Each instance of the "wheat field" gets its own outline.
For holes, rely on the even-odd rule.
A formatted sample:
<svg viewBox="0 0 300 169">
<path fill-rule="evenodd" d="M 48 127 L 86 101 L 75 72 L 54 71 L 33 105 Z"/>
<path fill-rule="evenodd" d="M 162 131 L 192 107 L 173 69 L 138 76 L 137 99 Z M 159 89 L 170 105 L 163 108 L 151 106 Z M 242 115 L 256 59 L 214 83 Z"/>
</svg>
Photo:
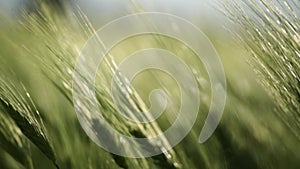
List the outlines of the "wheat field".
<svg viewBox="0 0 300 169">
<path fill-rule="evenodd" d="M 223 30 L 229 34 L 219 39 L 213 29 L 206 28 L 205 32 L 219 54 L 225 72 L 227 89 L 226 103 L 221 121 L 213 135 L 203 144 L 199 143 L 198 138 L 209 110 L 212 97 L 211 81 L 203 63 L 199 60 L 194 52 L 179 41 L 164 36 L 151 34 L 131 37 L 121 42 L 109 51 L 110 56 L 98 69 L 93 86 L 97 100 L 97 105 L 102 111 L 104 117 L 118 132 L 131 137 L 150 137 L 167 129 L 174 121 L 174 114 L 180 107 L 180 95 L 177 84 L 167 75 L 155 70 L 144 72 L 142 76 L 138 76 L 130 86 L 130 92 L 117 89 L 117 93 L 121 103 L 118 108 L 112 101 L 110 83 L 114 72 L 116 72 L 115 64 L 120 64 L 123 58 L 138 50 L 146 48 L 157 48 L 171 51 L 184 61 L 194 73 L 200 94 L 200 106 L 196 122 L 186 137 L 173 148 L 169 148 L 169 139 L 164 139 L 163 146 L 153 145 L 170 150 L 156 156 L 141 158 L 130 158 L 111 153 L 98 146 L 86 133 L 80 124 L 76 114 L 72 95 L 73 77 L 76 61 L 88 38 L 92 36 L 96 30 L 86 15 L 80 8 L 61 1 L 36 1 L 33 8 L 20 8 L 20 15 L 16 19 L 1 15 L 0 32 L 0 144 L 0 169 L 41 169 L 59 168 L 64 169 L 156 169 L 173 169 L 177 168 L 190 169 L 206 168 L 211 169 L 260 168 L 281 169 L 295 169 L 300 168 L 300 58 L 300 3 L 296 0 L 239 0 L 214 1 L 214 9 L 227 20 Z M 161 116 L 149 125 L 133 123 L 120 116 L 120 110 L 136 116 L 133 112 L 142 112 L 150 105 L 148 97 L 150 91 L 159 87 L 172 98 Z M 143 10 L 138 1 L 130 1 L 132 13 Z M 124 147 L 120 138 L 114 138 L 111 142 L 118 147 Z M 87 111 L 92 106 L 87 103 L 79 107 Z M 128 153 L 136 153 L 128 144 L 125 148 Z M 92 125 L 98 124 L 96 120 L 87 118 L 88 123 Z M 79 92 L 85 92 L 85 88 L 79 88 Z M 117 34 L 119 30 L 114 30 Z"/>
</svg>

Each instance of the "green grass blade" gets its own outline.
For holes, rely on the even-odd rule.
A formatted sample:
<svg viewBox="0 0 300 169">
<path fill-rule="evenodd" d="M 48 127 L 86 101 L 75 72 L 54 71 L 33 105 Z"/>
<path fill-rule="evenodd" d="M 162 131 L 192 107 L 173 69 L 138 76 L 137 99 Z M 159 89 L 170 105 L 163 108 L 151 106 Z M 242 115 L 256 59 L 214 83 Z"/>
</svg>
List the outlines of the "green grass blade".
<svg viewBox="0 0 300 169">
<path fill-rule="evenodd" d="M 30 146 L 28 142 L 22 133 L 19 128 L 7 113 L 6 104 L 0 100 L 0 144 L 3 149 L 7 152 L 16 160 L 27 168 L 29 169 L 33 169 L 32 161 L 30 151 Z"/>
<path fill-rule="evenodd" d="M 56 165 L 56 158 L 52 147 L 49 140 L 46 135 L 44 125 L 39 113 L 35 107 L 31 99 L 29 94 L 26 89 L 22 84 L 20 88 L 18 88 L 13 84 L 11 83 L 11 79 L 6 78 L 1 76 L 0 95 L 0 99 L 1 107 L 6 111 L 7 115 L 13 119 L 15 123 L 26 137 L 33 143 Z"/>
</svg>

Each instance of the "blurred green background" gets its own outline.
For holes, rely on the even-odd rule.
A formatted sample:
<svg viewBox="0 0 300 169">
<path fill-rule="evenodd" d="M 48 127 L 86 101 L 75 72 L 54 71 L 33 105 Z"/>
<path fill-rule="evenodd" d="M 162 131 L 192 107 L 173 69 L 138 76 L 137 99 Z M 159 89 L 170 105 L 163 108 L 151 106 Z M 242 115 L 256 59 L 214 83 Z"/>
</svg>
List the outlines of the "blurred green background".
<svg viewBox="0 0 300 169">
<path fill-rule="evenodd" d="M 57 167 L 65 169 L 124 168 L 128 169 L 149 168 L 207 168 L 211 169 L 228 168 L 242 168 L 246 169 L 263 168 L 300 168 L 300 145 L 297 133 L 299 128 L 290 127 L 286 124 L 300 119 L 292 115 L 299 113 L 299 94 L 296 100 L 296 106 L 295 113 L 286 118 L 279 115 L 290 111 L 278 111 L 278 103 L 266 86 L 261 84 L 261 79 L 272 82 L 268 77 L 258 73 L 257 63 L 253 58 L 251 52 L 239 38 L 238 34 L 246 30 L 232 23 L 228 17 L 224 16 L 220 2 L 198 1 L 100 1 L 29 1 L 10 1 L 0 0 L 1 21 L 0 26 L 1 87 L 0 150 L 0 169 L 25 168 L 53 168 Z M 197 121 L 189 135 L 179 144 L 167 153 L 148 158 L 132 159 L 111 154 L 95 144 L 82 129 L 78 121 L 73 107 L 71 91 L 72 81 L 72 73 L 76 59 L 85 42 L 97 29 L 116 18 L 136 12 L 167 12 L 184 18 L 190 21 L 202 30 L 209 38 L 218 52 L 225 71 L 227 83 L 227 96 L 226 105 L 221 123 L 211 138 L 203 144 L 198 144 L 198 138 L 210 105 L 211 93 L 209 78 L 204 66 L 194 53 L 179 42 L 173 39 L 156 35 L 143 35 L 130 38 L 119 44 L 110 51 L 111 56 L 115 56 L 113 62 L 119 63 L 124 57 L 139 49 L 150 48 L 159 48 L 169 50 L 185 61 L 195 74 L 201 95 L 201 104 Z M 141 136 L 146 137 L 152 135 L 153 126 L 158 125 L 161 132 L 171 125 L 180 104 L 178 87 L 172 78 L 158 71 L 147 71 L 136 77 L 132 84 L 143 101 L 135 100 L 135 104 L 140 105 L 145 104 L 149 106 L 148 94 L 151 90 L 160 87 L 172 98 L 162 116 L 151 126 L 142 126 L 129 123 L 119 115 L 111 100 L 109 93 L 110 78 L 112 74 L 108 71 L 109 65 L 104 65 L 99 69 L 95 86 L 100 107 L 104 110 L 104 115 L 116 129 L 122 133 L 135 137 Z M 299 73 L 299 67 L 293 64 L 295 71 Z M 297 89 L 298 84 L 290 83 Z M 295 18 L 298 25 L 300 18 Z M 282 92 L 282 97 L 289 94 Z M 290 91 L 296 95 L 298 91 Z M 299 45 L 295 48 L 300 51 Z M 296 78 L 299 83 L 298 74 Z"/>
</svg>

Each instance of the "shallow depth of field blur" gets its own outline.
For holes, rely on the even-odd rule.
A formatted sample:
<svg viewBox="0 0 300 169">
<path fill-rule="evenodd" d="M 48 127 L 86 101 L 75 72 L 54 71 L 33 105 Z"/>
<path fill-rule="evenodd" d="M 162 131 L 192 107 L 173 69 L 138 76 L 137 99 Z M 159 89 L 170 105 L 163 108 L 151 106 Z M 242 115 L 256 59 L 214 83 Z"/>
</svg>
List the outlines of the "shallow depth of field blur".
<svg viewBox="0 0 300 169">
<path fill-rule="evenodd" d="M 210 1 L 206 0 L 171 1 L 121 0 L 108 1 L 84 0 L 65 1 L 59 0 L 0 0 L 0 169 L 39 168 L 46 169 L 58 168 L 65 169 L 112 169 L 116 168 L 135 169 L 165 169 L 169 168 L 198 169 L 240 169 L 268 169 L 300 169 L 300 60 L 300 2 L 296 0 L 247 0 L 243 2 L 235 0 Z M 210 106 L 211 96 L 211 86 L 208 74 L 203 64 L 193 52 L 179 41 L 159 35 L 144 35 L 131 37 L 121 42 L 110 50 L 110 55 L 114 56 L 112 62 L 119 64 L 125 57 L 140 49 L 149 48 L 159 48 L 168 50 L 180 57 L 191 69 L 197 80 L 201 101 L 197 121 L 188 135 L 173 149 L 160 155 L 146 158 L 128 158 L 112 154 L 99 147 L 89 138 L 80 125 L 73 107 L 72 92 L 72 75 L 76 60 L 85 43 L 94 32 L 114 19 L 138 12 L 166 12 L 186 19 L 194 24 L 206 34 L 216 49 L 224 68 L 227 84 L 227 100 L 221 122 L 211 138 L 202 145 L 197 141 Z M 120 133 L 134 137 L 148 137 L 153 135 L 153 126 L 158 126 L 160 131 L 164 131 L 173 123 L 180 105 L 180 91 L 174 79 L 163 72 L 151 70 L 141 73 L 132 82 L 132 87 L 142 100 L 135 100 L 134 104 L 150 106 L 148 98 L 150 92 L 157 88 L 163 89 L 170 99 L 163 114 L 151 125 L 138 125 L 127 122 L 125 118 L 121 118 L 109 95 L 112 74 L 108 63 L 99 66 L 95 82 L 97 99 L 106 119 Z M 130 147 L 126 147 L 130 153 Z M 118 143 L 122 141 L 113 140 Z"/>
</svg>

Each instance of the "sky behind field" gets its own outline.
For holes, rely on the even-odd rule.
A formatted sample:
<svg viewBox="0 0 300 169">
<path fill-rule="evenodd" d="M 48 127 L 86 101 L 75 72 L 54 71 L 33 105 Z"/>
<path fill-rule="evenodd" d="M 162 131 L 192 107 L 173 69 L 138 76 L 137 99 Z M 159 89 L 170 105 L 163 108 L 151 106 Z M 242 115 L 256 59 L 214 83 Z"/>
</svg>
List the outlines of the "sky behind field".
<svg viewBox="0 0 300 169">
<path fill-rule="evenodd" d="M 228 21 L 221 13 L 217 11 L 214 5 L 215 1 L 203 0 L 190 0 L 186 1 L 178 0 L 154 0 L 150 1 L 144 0 L 125 0 L 127 1 L 121 0 L 74 0 L 73 3 L 75 7 L 78 6 L 88 17 L 92 23 L 95 29 L 99 29 L 104 25 L 118 18 L 132 13 L 145 11 L 146 12 L 162 12 L 172 14 L 186 19 L 194 24 L 201 29 L 207 32 L 216 32 L 213 34 L 219 34 L 226 35 L 224 28 L 223 27 L 225 23 L 228 28 Z M 0 15 L 9 16 L 9 17 L 16 16 L 20 15 L 20 7 L 28 5 L 30 0 L 0 0 Z"/>
<path fill-rule="evenodd" d="M 124 15 L 128 13 L 136 10 L 135 4 L 141 7 L 148 12 L 165 12 L 181 16 L 182 17 L 188 18 L 196 16 L 204 16 L 207 20 L 211 15 L 215 15 L 215 10 L 210 4 L 208 0 L 191 0 L 187 1 L 173 0 L 154 0 L 150 1 L 142 0 L 137 1 L 131 0 L 123 1 L 125 0 L 112 0 L 108 1 L 98 0 L 75 0 L 73 4 L 77 5 L 94 20 L 99 19 L 104 19 L 110 20 Z M 9 0 L 11 1 L 4 0 L 0 0 L 0 13 L 3 15 L 14 15 L 18 12 L 18 8 L 19 8 L 29 2 L 29 0 Z"/>
</svg>

